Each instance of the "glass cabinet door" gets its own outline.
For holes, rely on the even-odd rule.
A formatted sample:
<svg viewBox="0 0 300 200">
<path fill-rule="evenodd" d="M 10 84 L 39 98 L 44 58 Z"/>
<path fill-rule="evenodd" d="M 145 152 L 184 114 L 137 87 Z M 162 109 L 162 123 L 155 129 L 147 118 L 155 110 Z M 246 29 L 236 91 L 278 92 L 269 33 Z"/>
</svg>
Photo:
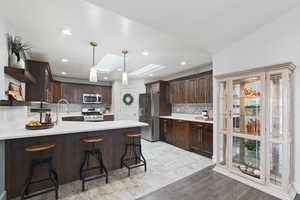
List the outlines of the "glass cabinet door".
<svg viewBox="0 0 300 200">
<path fill-rule="evenodd" d="M 219 84 L 219 94 L 218 105 L 219 109 L 218 118 L 219 125 L 218 126 L 218 143 L 217 147 L 218 151 L 218 163 L 223 166 L 227 166 L 228 152 L 228 145 L 227 143 L 228 141 L 227 136 L 228 138 L 229 124 L 229 116 L 230 118 L 229 111 L 229 95 L 228 97 L 229 91 L 228 81 L 220 81 Z"/>
<path fill-rule="evenodd" d="M 261 95 L 261 81 L 260 76 L 248 78 L 233 81 L 233 122 L 233 133 L 238 134 L 243 134 L 247 135 L 260 136 L 260 125 Z"/>
<path fill-rule="evenodd" d="M 232 170 L 251 179 L 256 180 L 260 182 L 263 181 L 263 162 L 261 162 L 262 158 L 263 141 L 262 124 L 263 118 L 261 110 L 264 104 L 263 94 L 264 90 L 264 75 L 258 75 L 234 80 L 232 82 L 232 111 L 231 118 L 232 122 L 231 145 L 231 166 Z"/>
<path fill-rule="evenodd" d="M 279 186 L 282 184 L 283 174 L 283 159 L 284 161 L 283 154 L 284 156 L 283 148 L 284 134 L 283 127 L 284 121 L 283 123 L 284 106 L 283 108 L 284 102 L 284 92 L 287 88 L 283 88 L 283 75 L 281 72 L 269 73 L 267 78 L 268 92 L 268 110 L 269 114 L 268 125 L 267 130 L 268 128 L 268 153 L 269 161 L 268 170 L 269 182 L 274 185 Z"/>
</svg>

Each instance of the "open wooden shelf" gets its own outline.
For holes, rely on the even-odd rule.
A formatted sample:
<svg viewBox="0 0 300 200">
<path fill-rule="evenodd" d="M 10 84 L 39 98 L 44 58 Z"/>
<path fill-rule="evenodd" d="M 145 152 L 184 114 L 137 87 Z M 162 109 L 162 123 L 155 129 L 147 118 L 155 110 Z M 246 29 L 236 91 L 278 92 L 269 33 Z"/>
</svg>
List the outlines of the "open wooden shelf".
<svg viewBox="0 0 300 200">
<path fill-rule="evenodd" d="M 35 84 L 37 82 L 33 75 L 27 71 L 28 70 L 12 67 L 7 66 L 4 68 L 4 72 L 9 75 L 15 79 L 20 81 L 22 82 L 29 83 L 33 83 Z"/>
</svg>

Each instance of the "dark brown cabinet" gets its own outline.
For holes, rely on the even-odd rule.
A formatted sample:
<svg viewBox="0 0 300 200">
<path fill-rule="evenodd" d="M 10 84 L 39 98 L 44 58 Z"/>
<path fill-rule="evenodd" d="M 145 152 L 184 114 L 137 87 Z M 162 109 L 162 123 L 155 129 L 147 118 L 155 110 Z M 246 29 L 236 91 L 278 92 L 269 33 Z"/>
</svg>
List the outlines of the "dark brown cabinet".
<svg viewBox="0 0 300 200">
<path fill-rule="evenodd" d="M 185 87 L 185 81 L 175 81 L 170 83 L 170 98 L 170 103 L 173 104 L 178 104 L 185 103 L 186 90 Z"/>
<path fill-rule="evenodd" d="M 27 70 L 31 73 L 36 80 L 36 83 L 27 83 L 26 86 L 26 91 L 25 95 L 26 101 L 39 101 L 52 102 L 53 98 L 51 85 L 52 77 L 49 64 L 47 62 L 43 62 L 31 60 L 26 60 L 26 66 Z"/>
<path fill-rule="evenodd" d="M 103 95 L 102 96 L 102 103 L 105 104 L 111 104 L 112 102 L 112 87 L 110 86 L 106 86 L 92 85 L 84 84 L 66 83 L 62 83 L 60 84 L 61 92 L 61 98 L 67 99 L 70 103 L 75 104 L 81 104 L 83 101 L 82 97 L 84 93 L 99 94 Z"/>
<path fill-rule="evenodd" d="M 51 84 L 52 89 L 52 93 L 53 97 L 52 96 L 53 102 L 53 103 L 57 103 L 61 98 L 61 83 L 57 81 L 52 81 Z"/>
<path fill-rule="evenodd" d="M 104 115 L 103 118 L 104 121 L 114 121 L 114 115 Z"/>
<path fill-rule="evenodd" d="M 174 145 L 178 147 L 186 150 L 190 150 L 190 146 L 189 129 L 189 122 L 187 121 L 177 120 L 173 120 L 172 134 L 175 136 L 175 140 Z"/>
<path fill-rule="evenodd" d="M 212 124 L 200 123 L 191 123 L 190 126 L 190 139 L 191 143 L 190 146 L 191 150 L 200 154 L 207 157 L 211 158 L 213 154 L 213 126 Z"/>
<path fill-rule="evenodd" d="M 203 73 L 194 75 L 174 80 L 171 80 L 169 84 L 169 95 L 170 103 L 173 104 L 196 103 L 212 103 L 212 94 L 213 96 L 212 89 L 212 73 L 211 71 Z"/>
<path fill-rule="evenodd" d="M 160 94 L 159 109 L 160 115 L 170 115 L 172 111 L 172 107 L 169 100 L 169 86 L 168 82 L 164 81 L 156 81 L 158 82 L 149 83 L 145 84 L 147 93 L 158 93 Z"/>
<path fill-rule="evenodd" d="M 187 150 L 193 151 L 207 157 L 211 158 L 213 154 L 213 124 L 184 121 L 182 120 L 165 119 L 161 118 L 160 121 L 160 140 L 178 147 Z"/>
<path fill-rule="evenodd" d="M 170 144 L 174 144 L 175 142 L 175 137 L 173 133 L 172 135 L 172 120 L 170 119 L 161 119 L 160 122 L 160 140 L 164 141 Z"/>
</svg>

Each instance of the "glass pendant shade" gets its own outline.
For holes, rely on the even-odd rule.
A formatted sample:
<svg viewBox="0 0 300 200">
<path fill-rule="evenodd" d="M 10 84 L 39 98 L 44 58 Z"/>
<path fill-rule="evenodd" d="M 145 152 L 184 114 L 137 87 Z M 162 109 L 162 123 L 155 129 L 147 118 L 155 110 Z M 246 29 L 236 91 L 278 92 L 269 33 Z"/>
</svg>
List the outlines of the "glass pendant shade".
<svg viewBox="0 0 300 200">
<path fill-rule="evenodd" d="M 127 72 L 123 72 L 122 75 L 122 84 L 124 85 L 128 85 L 128 76 Z"/>
<path fill-rule="evenodd" d="M 93 65 L 90 69 L 90 73 L 89 80 L 91 82 L 97 82 L 98 81 L 97 78 L 97 71 L 95 67 Z"/>
<path fill-rule="evenodd" d="M 97 43 L 95 42 L 90 42 L 91 47 L 92 45 L 93 51 L 93 64 L 91 68 L 90 67 L 90 72 L 89 81 L 92 82 L 96 82 L 98 81 L 97 74 L 97 70 L 95 66 L 95 48 L 97 45 Z"/>
<path fill-rule="evenodd" d="M 124 85 L 128 85 L 128 75 L 126 69 L 126 54 L 129 52 L 127 50 L 123 50 L 122 53 L 124 56 L 124 64 L 122 76 L 122 84 Z"/>
</svg>

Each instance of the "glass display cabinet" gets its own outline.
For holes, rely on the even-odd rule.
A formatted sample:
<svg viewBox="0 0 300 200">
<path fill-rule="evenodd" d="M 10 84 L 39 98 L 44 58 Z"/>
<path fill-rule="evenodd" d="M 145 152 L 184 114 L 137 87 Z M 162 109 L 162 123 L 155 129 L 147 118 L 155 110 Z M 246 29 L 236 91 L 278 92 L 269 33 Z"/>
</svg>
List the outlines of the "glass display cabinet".
<svg viewBox="0 0 300 200">
<path fill-rule="evenodd" d="M 215 170 L 228 176 L 282 199 L 293 199 L 296 194 L 293 185 L 293 136 L 292 83 L 293 73 L 295 66 L 290 63 L 283 64 L 266 67 L 258 68 L 242 72 L 237 72 L 216 76 L 218 87 L 218 100 L 217 114 L 218 118 L 217 129 L 217 163 Z"/>
</svg>

